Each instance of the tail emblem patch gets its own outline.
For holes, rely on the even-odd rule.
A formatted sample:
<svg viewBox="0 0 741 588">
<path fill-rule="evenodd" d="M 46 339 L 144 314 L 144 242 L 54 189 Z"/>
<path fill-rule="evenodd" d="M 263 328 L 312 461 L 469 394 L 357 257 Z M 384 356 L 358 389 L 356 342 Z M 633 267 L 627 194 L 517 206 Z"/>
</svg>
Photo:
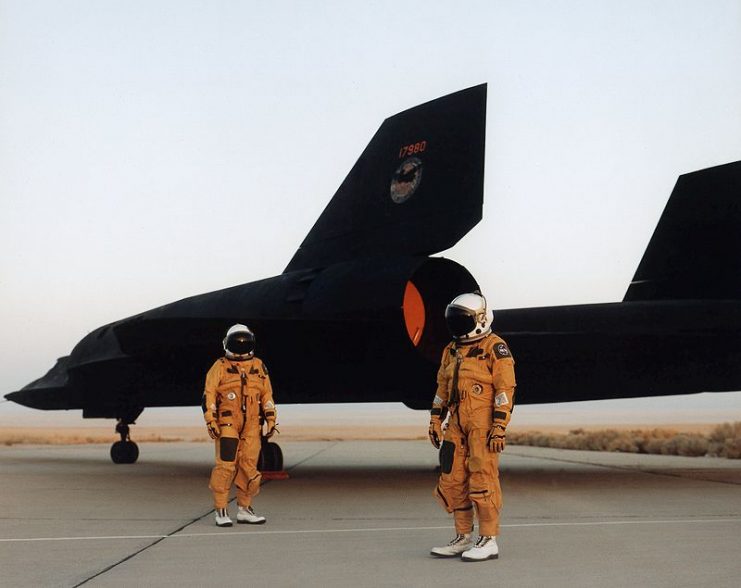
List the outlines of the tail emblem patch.
<svg viewBox="0 0 741 588">
<path fill-rule="evenodd" d="M 423 169 L 421 160 L 416 157 L 409 157 L 402 162 L 395 172 L 393 176 L 390 188 L 391 199 L 398 204 L 404 203 L 412 196 L 419 186 L 421 182 Z"/>
</svg>

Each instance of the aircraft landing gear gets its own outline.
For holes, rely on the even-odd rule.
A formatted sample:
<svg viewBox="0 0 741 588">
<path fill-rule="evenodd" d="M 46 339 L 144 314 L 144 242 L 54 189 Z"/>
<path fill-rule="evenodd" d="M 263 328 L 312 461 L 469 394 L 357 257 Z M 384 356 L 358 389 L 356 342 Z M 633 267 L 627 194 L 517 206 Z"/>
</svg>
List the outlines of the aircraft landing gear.
<svg viewBox="0 0 741 588">
<path fill-rule="evenodd" d="M 130 433 L 129 424 L 134 424 L 133 421 L 127 423 L 128 419 L 119 418 L 115 429 L 122 439 L 116 442 L 111 446 L 110 453 L 112 461 L 117 464 L 131 464 L 137 461 L 139 454 L 139 450 L 137 444 L 130 440 Z"/>
<path fill-rule="evenodd" d="M 258 461 L 258 470 L 263 473 L 268 472 L 281 472 L 283 469 L 283 455 L 280 446 L 276 443 L 268 441 L 268 439 L 263 436 L 261 438 L 261 449 Z"/>
</svg>

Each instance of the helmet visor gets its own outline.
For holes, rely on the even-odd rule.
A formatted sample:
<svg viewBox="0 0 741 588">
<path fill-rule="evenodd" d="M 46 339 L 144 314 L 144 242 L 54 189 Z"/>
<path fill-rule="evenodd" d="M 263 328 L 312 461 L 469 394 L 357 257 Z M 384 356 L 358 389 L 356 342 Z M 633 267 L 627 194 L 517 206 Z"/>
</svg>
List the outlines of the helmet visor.
<svg viewBox="0 0 741 588">
<path fill-rule="evenodd" d="M 452 337 L 457 339 L 473 331 L 476 326 L 476 322 L 475 315 L 472 311 L 457 307 L 452 306 L 448 306 L 445 313 L 445 317 L 448 330 Z"/>
<path fill-rule="evenodd" d="M 245 355 L 254 352 L 255 344 L 255 339 L 253 333 L 243 332 L 232 333 L 227 339 L 226 349 L 233 354 L 238 355 Z"/>
</svg>

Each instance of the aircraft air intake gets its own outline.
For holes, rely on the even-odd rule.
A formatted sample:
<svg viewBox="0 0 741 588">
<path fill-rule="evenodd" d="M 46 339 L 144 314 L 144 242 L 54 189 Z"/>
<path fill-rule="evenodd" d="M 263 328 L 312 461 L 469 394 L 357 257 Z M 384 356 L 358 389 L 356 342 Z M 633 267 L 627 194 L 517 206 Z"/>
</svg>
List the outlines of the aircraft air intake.
<svg viewBox="0 0 741 588">
<path fill-rule="evenodd" d="M 425 309 L 424 302 L 419 291 L 412 281 L 408 281 L 404 293 L 403 308 L 405 323 L 408 336 L 416 347 L 419 343 L 423 333 L 425 324 Z"/>
</svg>

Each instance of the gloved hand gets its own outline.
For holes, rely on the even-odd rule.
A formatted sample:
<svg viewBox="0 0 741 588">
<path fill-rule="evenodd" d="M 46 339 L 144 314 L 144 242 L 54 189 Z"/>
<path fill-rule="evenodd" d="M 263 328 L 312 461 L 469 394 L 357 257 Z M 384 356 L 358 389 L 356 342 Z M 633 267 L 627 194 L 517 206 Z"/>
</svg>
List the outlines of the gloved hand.
<svg viewBox="0 0 741 588">
<path fill-rule="evenodd" d="M 220 434 L 220 428 L 216 421 L 209 421 L 206 425 L 209 436 L 214 440 L 219 438 Z"/>
<path fill-rule="evenodd" d="M 505 429 L 499 425 L 493 425 L 490 430 L 487 437 L 487 443 L 489 451 L 499 453 L 503 451 L 505 447 Z"/>
<path fill-rule="evenodd" d="M 433 446 L 437 449 L 439 449 L 443 438 L 442 431 L 441 423 L 439 418 L 431 418 L 430 423 L 428 434 L 431 442 Z"/>
<path fill-rule="evenodd" d="M 267 431 L 264 438 L 269 439 L 276 433 L 279 433 L 276 423 L 274 419 L 266 419 Z"/>
</svg>

